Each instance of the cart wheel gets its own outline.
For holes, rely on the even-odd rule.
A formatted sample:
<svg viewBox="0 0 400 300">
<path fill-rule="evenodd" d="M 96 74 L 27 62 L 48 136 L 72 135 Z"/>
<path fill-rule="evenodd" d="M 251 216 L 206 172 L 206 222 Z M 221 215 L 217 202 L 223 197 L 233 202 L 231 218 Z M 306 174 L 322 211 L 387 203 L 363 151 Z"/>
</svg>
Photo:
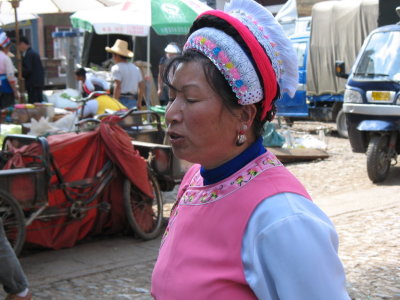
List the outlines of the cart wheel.
<svg viewBox="0 0 400 300">
<path fill-rule="evenodd" d="M 0 190 L 0 217 L 2 220 L 3 225 L 6 236 L 14 250 L 17 255 L 21 252 L 25 239 L 25 221 L 23 212 L 20 206 L 14 198 L 4 191 Z"/>
<path fill-rule="evenodd" d="M 381 135 L 375 135 L 371 137 L 371 139 L 367 151 L 367 172 L 369 177 L 371 181 L 375 183 L 384 181 L 387 177 L 389 173 L 390 165 L 390 158 L 388 154 L 389 148 L 389 136 Z"/>
<path fill-rule="evenodd" d="M 160 234 L 161 230 L 163 215 L 163 201 L 158 182 L 155 176 L 149 171 L 149 179 L 154 196 L 154 198 L 151 198 L 145 195 L 126 178 L 124 182 L 124 204 L 126 211 L 129 224 L 135 233 L 140 237 L 146 240 L 154 239 L 156 237 Z"/>
</svg>

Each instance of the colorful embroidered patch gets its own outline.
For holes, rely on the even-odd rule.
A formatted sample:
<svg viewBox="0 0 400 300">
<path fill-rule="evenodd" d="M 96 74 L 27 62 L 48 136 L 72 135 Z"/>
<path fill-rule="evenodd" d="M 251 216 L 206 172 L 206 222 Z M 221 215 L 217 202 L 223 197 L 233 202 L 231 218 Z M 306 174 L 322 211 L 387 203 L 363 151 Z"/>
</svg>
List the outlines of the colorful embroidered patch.
<svg viewBox="0 0 400 300">
<path fill-rule="evenodd" d="M 184 46 L 183 50 L 194 50 L 202 53 L 209 58 L 224 76 L 232 88 L 238 99 L 239 104 L 243 105 L 256 103 L 262 100 L 264 96 L 263 91 L 254 67 L 246 54 L 240 46 L 228 35 L 221 31 L 214 28 L 201 28 L 193 33 L 188 39 Z"/>
</svg>

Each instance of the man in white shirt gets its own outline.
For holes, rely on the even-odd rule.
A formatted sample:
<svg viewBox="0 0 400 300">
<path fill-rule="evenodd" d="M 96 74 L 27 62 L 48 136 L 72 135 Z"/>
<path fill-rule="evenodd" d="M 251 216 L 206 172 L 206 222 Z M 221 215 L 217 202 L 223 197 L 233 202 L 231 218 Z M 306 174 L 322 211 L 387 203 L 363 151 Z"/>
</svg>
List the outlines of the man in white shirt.
<svg viewBox="0 0 400 300">
<path fill-rule="evenodd" d="M 112 47 L 107 47 L 105 48 L 107 52 L 112 53 L 112 57 L 115 64 L 111 69 L 112 77 L 114 81 L 114 86 L 113 97 L 120 100 L 119 101 L 128 108 L 136 107 L 141 109 L 145 88 L 145 84 L 140 70 L 136 65 L 129 61 L 134 55 L 132 51 L 128 50 L 128 42 L 118 39 L 117 39 Z"/>
</svg>

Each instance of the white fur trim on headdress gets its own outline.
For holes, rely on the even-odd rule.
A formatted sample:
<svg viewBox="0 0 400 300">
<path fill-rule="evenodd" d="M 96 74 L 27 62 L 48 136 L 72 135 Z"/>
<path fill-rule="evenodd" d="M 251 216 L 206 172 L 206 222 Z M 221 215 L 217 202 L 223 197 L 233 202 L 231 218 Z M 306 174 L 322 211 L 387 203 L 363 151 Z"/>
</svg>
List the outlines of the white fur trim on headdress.
<svg viewBox="0 0 400 300">
<path fill-rule="evenodd" d="M 209 58 L 224 76 L 229 83 L 237 97 L 239 104 L 246 105 L 256 103 L 263 99 L 263 91 L 255 69 L 253 65 L 244 51 L 235 41 L 232 37 L 217 29 L 208 27 L 204 27 L 193 32 L 189 37 L 184 46 L 184 51 L 191 49 L 202 53 Z"/>
<path fill-rule="evenodd" d="M 230 3 L 225 4 L 224 11 L 229 14 L 238 19 L 245 24 L 258 40 L 265 50 L 270 59 L 280 87 L 281 95 L 286 92 L 292 97 L 294 96 L 298 82 L 298 75 L 297 56 L 291 42 L 285 34 L 281 26 L 267 9 L 252 0 L 231 0 Z"/>
</svg>

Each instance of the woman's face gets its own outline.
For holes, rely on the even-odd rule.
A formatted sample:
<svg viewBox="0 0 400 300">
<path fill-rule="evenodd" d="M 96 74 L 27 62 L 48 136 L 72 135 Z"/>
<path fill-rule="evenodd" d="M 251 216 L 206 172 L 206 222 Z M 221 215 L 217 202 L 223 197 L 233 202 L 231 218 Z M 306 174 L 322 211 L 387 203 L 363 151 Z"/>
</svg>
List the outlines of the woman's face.
<svg viewBox="0 0 400 300">
<path fill-rule="evenodd" d="M 241 125 L 239 118 L 239 111 L 230 111 L 224 106 L 223 101 L 214 91 L 207 82 L 202 65 L 198 62 L 191 62 L 189 63 L 181 63 L 178 67 L 172 79 L 172 84 L 176 90 L 170 88 L 170 98 L 172 99 L 167 107 L 166 116 L 166 121 L 168 125 L 168 133 L 173 149 L 175 155 L 179 158 L 195 163 L 199 163 L 207 169 L 215 168 L 239 154 L 241 150 L 235 145 L 236 137 Z"/>
</svg>

